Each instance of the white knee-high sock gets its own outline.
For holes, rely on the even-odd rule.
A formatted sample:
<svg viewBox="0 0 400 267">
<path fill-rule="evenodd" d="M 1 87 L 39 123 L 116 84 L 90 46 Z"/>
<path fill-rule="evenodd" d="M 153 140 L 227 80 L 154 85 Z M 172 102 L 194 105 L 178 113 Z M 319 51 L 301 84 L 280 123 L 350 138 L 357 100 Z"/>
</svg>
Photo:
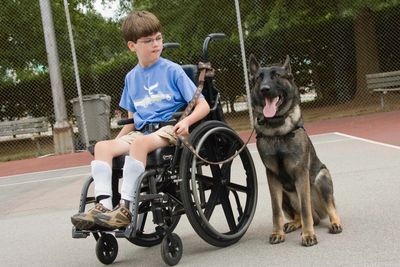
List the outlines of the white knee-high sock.
<svg viewBox="0 0 400 267">
<path fill-rule="evenodd" d="M 133 203 L 136 203 L 136 196 L 137 190 L 141 189 L 138 183 L 138 179 L 140 175 L 144 172 L 145 168 L 142 162 L 135 159 L 130 156 L 126 156 L 124 165 L 123 170 L 123 180 L 121 190 L 121 197 L 123 200 L 127 200 Z"/>
<path fill-rule="evenodd" d="M 113 209 L 112 202 L 112 170 L 108 163 L 98 160 L 93 160 L 91 163 L 92 176 L 93 176 L 95 188 L 94 189 L 96 199 L 99 196 L 109 196 L 109 197 L 101 199 L 100 202 L 102 204 L 108 209 Z"/>
</svg>

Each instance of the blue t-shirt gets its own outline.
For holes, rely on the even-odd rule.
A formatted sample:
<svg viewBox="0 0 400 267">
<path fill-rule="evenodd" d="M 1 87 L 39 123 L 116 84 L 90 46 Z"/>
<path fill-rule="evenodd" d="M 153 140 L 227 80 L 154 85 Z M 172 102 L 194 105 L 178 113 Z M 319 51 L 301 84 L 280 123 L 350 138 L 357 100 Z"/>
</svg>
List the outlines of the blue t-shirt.
<svg viewBox="0 0 400 267">
<path fill-rule="evenodd" d="M 196 86 L 186 74 L 180 65 L 161 57 L 159 60 L 149 67 L 143 68 L 138 64 L 126 75 L 125 84 L 119 105 L 126 110 L 134 113 L 135 128 L 140 130 L 146 123 L 153 123 L 166 121 L 170 120 L 173 114 L 191 101 L 196 90 Z"/>
</svg>

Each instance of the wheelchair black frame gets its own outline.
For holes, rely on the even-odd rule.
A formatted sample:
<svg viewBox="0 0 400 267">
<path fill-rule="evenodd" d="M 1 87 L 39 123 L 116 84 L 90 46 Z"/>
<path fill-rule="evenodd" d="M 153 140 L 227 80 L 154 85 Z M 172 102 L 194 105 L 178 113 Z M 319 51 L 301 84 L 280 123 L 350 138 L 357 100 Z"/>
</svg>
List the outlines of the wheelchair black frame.
<svg viewBox="0 0 400 267">
<path fill-rule="evenodd" d="M 186 177 L 180 173 L 180 166 L 182 154 L 190 158 L 189 152 L 182 147 L 178 139 L 178 144 L 173 148 L 168 148 L 170 153 L 163 156 L 167 158 L 160 164 L 156 159 L 161 157 L 153 153 L 160 153 L 162 149 L 152 153 L 156 163 L 147 167 L 144 173 L 140 176 L 142 188 L 137 192 L 139 201 L 132 218 L 132 223 L 124 230 L 112 231 L 116 237 L 124 237 L 134 244 L 145 246 L 152 246 L 160 243 L 165 236 L 170 236 L 179 221 L 180 215 L 185 214 L 188 207 L 193 206 L 193 201 L 188 194 L 182 199 L 182 177 Z M 250 155 L 246 148 L 244 152 L 246 164 L 250 165 L 246 172 L 250 172 L 247 183 L 252 185 L 250 189 L 241 188 L 242 192 L 248 190 L 247 194 L 254 194 L 250 198 L 250 209 L 245 216 L 245 228 L 239 234 L 232 229 L 243 223 L 238 222 L 228 233 L 215 234 L 213 229 L 195 229 L 200 225 L 197 218 L 203 217 L 194 211 L 189 219 L 196 231 L 204 240 L 213 245 L 221 247 L 228 246 L 238 241 L 247 229 L 253 217 L 257 200 L 257 186 L 255 169 Z M 219 97 L 218 91 L 214 86 L 213 76 L 205 76 L 203 93 L 211 108 L 209 115 L 199 123 L 196 127 L 208 121 L 208 127 L 216 126 L 229 128 L 229 134 L 239 146 L 243 144 L 240 138 L 233 136 L 234 132 L 226 125 Z M 117 157 L 113 162 L 112 186 L 113 190 L 113 204 L 118 203 L 120 198 L 118 191 L 118 182 L 122 175 L 121 163 Z M 96 202 L 94 197 L 88 197 L 88 190 L 94 178 L 89 177 L 83 185 L 79 207 L 79 212 L 84 212 L 87 204 Z M 74 227 L 72 234 L 74 238 L 86 238 L 91 233 L 97 241 L 103 236 L 108 235 L 109 231 L 95 230 L 79 230 Z M 213 40 L 223 39 L 224 34 L 216 33 L 207 36 L 203 44 L 203 61 L 208 63 L 208 45 Z M 151 210 L 155 226 L 155 232 L 141 236 L 136 236 L 142 231 L 147 219 L 147 214 Z M 106 264 L 112 263 L 116 256 L 115 250 L 110 257 L 105 260 L 98 256 L 99 260 Z M 146 218 L 137 226 L 139 213 Z M 223 239 L 232 232 L 235 238 L 231 239 Z M 180 257 L 176 260 L 166 264 L 173 265 L 179 261 Z M 240 206 L 236 190 L 233 195 Z M 195 68 L 195 65 L 187 65 L 182 68 Z M 190 184 L 186 180 L 185 187 L 189 190 Z M 198 136 L 191 140 L 195 142 L 199 140 Z M 185 198 L 190 203 L 184 203 Z M 212 121 L 219 121 L 214 125 Z M 201 177 L 201 170 L 197 169 Z M 192 162 L 196 159 L 192 156 Z M 190 167 L 186 167 L 186 171 L 188 171 Z M 198 161 L 199 166 L 203 165 Z M 204 134 L 200 131 L 199 135 Z"/>
</svg>

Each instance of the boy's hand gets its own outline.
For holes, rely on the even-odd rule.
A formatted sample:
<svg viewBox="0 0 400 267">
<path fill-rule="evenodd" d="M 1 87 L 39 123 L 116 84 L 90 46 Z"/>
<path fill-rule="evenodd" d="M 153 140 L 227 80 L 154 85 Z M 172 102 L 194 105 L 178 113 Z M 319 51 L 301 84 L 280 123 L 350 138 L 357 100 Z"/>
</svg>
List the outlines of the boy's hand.
<svg viewBox="0 0 400 267">
<path fill-rule="evenodd" d="M 185 136 L 189 134 L 189 125 L 190 124 L 186 123 L 185 119 L 176 124 L 173 129 L 176 135 L 179 136 Z"/>
</svg>

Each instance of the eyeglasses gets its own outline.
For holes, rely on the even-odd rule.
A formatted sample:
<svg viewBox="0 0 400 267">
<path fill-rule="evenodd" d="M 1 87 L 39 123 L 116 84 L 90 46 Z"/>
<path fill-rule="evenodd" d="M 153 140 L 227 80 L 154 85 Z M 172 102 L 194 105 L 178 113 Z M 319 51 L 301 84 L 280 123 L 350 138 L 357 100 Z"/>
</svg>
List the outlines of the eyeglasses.
<svg viewBox="0 0 400 267">
<path fill-rule="evenodd" d="M 155 42 L 158 44 L 161 43 L 163 39 L 162 35 L 160 35 L 158 36 L 157 37 L 153 39 L 154 38 L 147 38 L 143 40 L 137 40 L 137 43 L 143 43 L 145 45 L 152 45 L 154 41 Z"/>
</svg>

